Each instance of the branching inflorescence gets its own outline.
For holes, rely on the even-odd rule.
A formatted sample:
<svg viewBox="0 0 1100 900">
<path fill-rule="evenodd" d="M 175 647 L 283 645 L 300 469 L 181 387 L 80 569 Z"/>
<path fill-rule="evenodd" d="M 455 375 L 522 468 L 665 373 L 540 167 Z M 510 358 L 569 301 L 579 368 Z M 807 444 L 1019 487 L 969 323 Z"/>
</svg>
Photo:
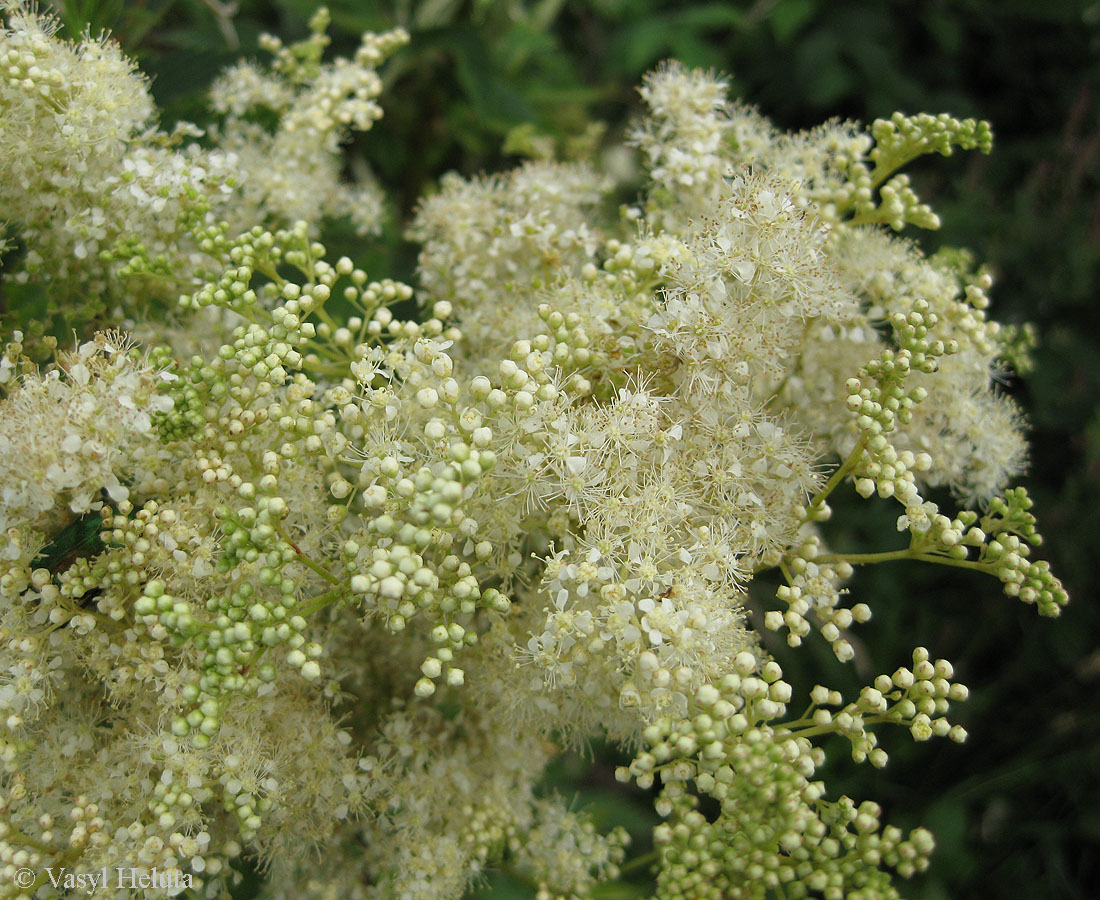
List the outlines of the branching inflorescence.
<svg viewBox="0 0 1100 900">
<path fill-rule="evenodd" d="M 276 63 L 234 67 L 211 90 L 217 125 L 159 132 L 145 82 L 109 41 L 65 42 L 30 8 L 9 1 L 0 46 L 0 217 L 14 242 L 10 286 L 46 304 L 15 331 L 0 361 L 0 572 L 0 897 L 62 896 L 57 873 L 158 872 L 144 895 L 224 896 L 247 855 L 267 869 L 264 897 L 457 898 L 487 867 L 508 866 L 546 898 L 580 898 L 619 873 L 627 842 L 534 790 L 557 744 L 603 735 L 636 752 L 618 776 L 656 790 L 659 898 L 896 898 L 893 880 L 926 868 L 933 837 L 881 824 L 877 805 L 831 795 L 819 779 L 823 735 L 844 736 L 856 761 L 885 766 L 879 731 L 897 724 L 916 740 L 967 735 L 946 715 L 967 693 L 950 664 L 917 647 L 909 665 L 877 677 L 853 698 L 819 684 L 802 703 L 749 625 L 743 601 L 753 578 L 775 570 L 783 583 L 763 621 L 797 647 L 816 630 L 842 661 L 854 655 L 847 633 L 872 615 L 868 597 L 845 603 L 853 567 L 903 558 L 987 572 L 1044 616 L 1057 615 L 1067 594 L 1031 548 L 1040 543 L 1023 489 L 1004 490 L 1025 459 L 1019 412 L 992 382 L 1023 342 L 985 316 L 991 279 L 956 253 L 928 257 L 889 230 L 938 224 L 898 168 L 922 153 L 990 148 L 988 124 L 921 115 L 786 135 L 727 97 L 720 79 L 669 64 L 645 80 L 646 115 L 632 134 L 649 185 L 639 205 L 605 215 L 611 181 L 593 165 L 538 162 L 489 178 L 449 178 L 420 207 L 410 235 L 422 245 L 417 287 L 371 276 L 318 241 L 324 216 L 345 214 L 370 232 L 383 214 L 377 188 L 340 182 L 339 141 L 380 118 L 378 66 L 406 37 L 366 35 L 354 58 L 325 62 L 324 13 L 300 45 L 266 41 Z M 884 553 L 841 553 L 829 548 L 830 498 L 847 489 L 897 505 L 908 544 Z M 103 331 L 62 352 L 68 336 L 47 331 L 55 313 L 74 324 L 113 320 L 131 332 Z M 965 508 L 946 513 L 927 497 L 932 488 L 950 487 Z M 391 309 L 416 297 L 423 314 L 407 320 Z M 77 529 L 87 538 L 63 552 L 58 537 Z M 319 848 L 323 870 L 291 849 Z"/>
</svg>

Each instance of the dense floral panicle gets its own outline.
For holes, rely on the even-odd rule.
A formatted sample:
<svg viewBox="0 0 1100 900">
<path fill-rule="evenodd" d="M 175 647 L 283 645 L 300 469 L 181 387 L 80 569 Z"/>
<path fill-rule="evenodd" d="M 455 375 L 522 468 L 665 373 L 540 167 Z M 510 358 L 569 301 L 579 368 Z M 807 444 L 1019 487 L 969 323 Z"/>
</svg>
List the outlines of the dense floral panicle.
<svg viewBox="0 0 1100 900">
<path fill-rule="evenodd" d="M 84 269 L 95 268 L 99 249 L 109 249 L 110 243 L 99 244 L 99 228 L 114 229 L 113 217 L 88 214 L 112 194 L 123 158 L 151 124 L 154 108 L 146 82 L 112 42 L 87 38 L 77 46 L 53 38 L 53 21 L 21 6 L 8 4 L 8 24 L 0 30 L 0 59 L 5 70 L 0 89 L 0 222 L 28 243 L 27 268 L 15 277 L 42 276 L 62 284 L 87 278 Z"/>
<path fill-rule="evenodd" d="M 77 46 L 54 39 L 55 22 L 18 5 L 7 4 L 9 21 L 0 33 L 0 45 L 5 75 L 0 93 L 0 108 L 4 109 L 3 127 L 5 178 L 14 167 L 43 164 L 43 160 L 21 159 L 11 153 L 15 140 L 43 138 L 38 155 L 53 157 L 48 161 L 59 168 L 76 160 L 78 165 L 99 154 L 120 154 L 128 143 L 150 125 L 155 109 L 146 81 L 112 41 L 89 38 Z"/>
<path fill-rule="evenodd" d="M 185 123 L 170 134 L 157 131 L 147 82 L 112 41 L 86 37 L 77 45 L 55 38 L 51 21 L 23 4 L 9 3 L 7 25 L 0 33 L 0 56 L 5 74 L 0 86 L 0 222 L 27 245 L 25 261 L 15 280 L 48 283 L 56 301 L 71 301 L 62 313 L 79 323 L 100 312 L 88 296 L 121 303 L 131 312 L 154 299 L 172 300 L 210 260 L 192 230 L 211 213 L 237 231 L 261 222 L 287 223 L 306 218 L 316 230 L 325 216 L 348 216 L 363 234 L 379 230 L 384 204 L 368 172 L 357 187 L 342 182 L 338 146 L 351 130 L 367 131 L 382 114 L 375 100 L 382 88 L 374 68 L 408 38 L 401 31 L 366 36 L 354 57 L 321 64 L 309 71 L 265 71 L 254 65 L 240 66 L 225 75 L 213 88 L 214 107 L 225 114 L 203 147 L 193 140 L 204 132 Z M 246 118 L 258 105 L 275 111 L 279 124 L 271 132 Z"/>
<path fill-rule="evenodd" d="M 375 100 L 383 89 L 375 68 L 408 39 L 405 33 L 399 30 L 382 35 L 366 34 L 353 60 L 343 58 L 309 67 L 284 56 L 270 73 L 252 65 L 240 65 L 226 72 L 210 90 L 214 108 L 227 115 L 224 124 L 214 132 L 219 145 L 235 154 L 240 164 L 244 203 L 234 210 L 233 227 L 244 228 L 261 220 L 319 222 L 324 216 L 349 216 L 362 234 L 379 230 L 383 203 L 370 177 L 355 191 L 340 183 L 341 159 L 336 151 L 351 131 L 368 131 L 383 113 Z M 268 109 L 280 118 L 273 133 L 250 121 L 247 115 L 257 109 Z M 311 23 L 316 39 L 325 22 L 323 17 Z M 280 51 L 282 44 L 269 42 L 269 49 Z"/>
<path fill-rule="evenodd" d="M 240 62 L 226 69 L 210 87 L 209 93 L 211 108 L 218 113 L 242 118 L 255 108 L 265 108 L 280 114 L 293 103 L 295 95 L 293 85 L 275 73 L 268 72 L 253 62 Z"/>
<path fill-rule="evenodd" d="M 443 178 L 440 192 L 422 202 L 409 236 L 423 244 L 419 262 L 422 284 L 428 298 L 452 302 L 472 346 L 489 357 L 505 353 L 513 340 L 539 325 L 534 315 L 540 293 L 555 287 L 563 278 L 596 261 L 598 234 L 590 224 L 608 182 L 587 166 L 533 162 L 507 175 L 465 180 L 451 174 Z"/>
<path fill-rule="evenodd" d="M 793 202 L 799 187 L 796 182 L 762 175 L 736 177 L 724 185 L 712 219 L 703 219 L 698 230 L 685 241 L 685 247 L 666 268 L 669 285 L 663 302 L 648 324 L 683 363 L 688 376 L 700 379 L 710 391 L 723 391 L 737 385 L 749 395 L 754 381 L 761 381 L 760 398 L 766 400 L 772 383 L 781 379 L 787 367 L 787 354 L 799 348 L 808 321 L 830 322 L 856 307 L 855 299 L 845 294 L 829 263 L 825 247 L 828 230 Z"/>
<path fill-rule="evenodd" d="M 0 358 L 0 899 L 63 896 L 45 873 L 155 868 L 202 898 L 226 897 L 246 862 L 267 872 L 262 897 L 456 900 L 489 869 L 505 864 L 545 900 L 586 900 L 619 876 L 628 841 L 538 787 L 559 747 L 610 737 L 634 755 L 616 777 L 656 791 L 656 893 L 661 900 L 824 896 L 895 900 L 895 882 L 927 867 L 932 836 L 883 824 L 876 804 L 829 797 L 820 738 L 836 734 L 857 763 L 887 764 L 879 732 L 892 725 L 917 741 L 967 738 L 948 713 L 968 696 L 949 663 L 920 647 L 849 698 L 820 684 L 801 702 L 753 629 L 746 598 L 759 573 L 774 571 L 773 599 L 754 597 L 765 626 L 794 646 L 823 639 L 844 662 L 856 654 L 849 632 L 872 617 L 871 604 L 847 593 L 854 566 L 905 558 L 983 570 L 1043 616 L 1058 615 L 1067 593 L 1033 549 L 1041 542 L 1025 491 L 1004 486 L 1024 460 L 1019 414 L 994 383 L 1021 343 L 986 316 L 991 279 L 958 252 L 928 257 L 886 229 L 937 223 L 896 168 L 921 153 L 988 147 L 987 125 L 921 115 L 784 135 L 756 112 L 728 101 L 722 79 L 669 63 L 641 87 L 649 112 L 632 132 L 648 182 L 644 198 L 615 217 L 605 205 L 610 180 L 589 164 L 533 163 L 496 177 L 449 177 L 419 208 L 410 234 L 421 243 L 417 286 L 373 276 L 316 240 L 325 216 L 347 215 L 369 232 L 383 209 L 368 173 L 357 189 L 340 182 L 339 143 L 380 116 L 378 66 L 407 36 L 367 35 L 352 58 L 326 62 L 325 10 L 298 44 L 262 38 L 273 64 L 233 67 L 210 91 L 218 119 L 201 145 L 194 125 L 158 133 L 145 84 L 111 43 L 57 41 L 46 18 L 8 0 L 0 62 L 0 217 L 27 248 L 13 275 L 61 301 L 86 294 L 132 313 L 142 299 L 179 306 L 171 321 L 134 325 L 150 349 L 106 332 L 37 367 L 17 331 Z M 829 546 L 830 495 L 846 486 L 896 504 L 904 548 L 878 553 L 834 553 Z M 942 484 L 982 509 L 944 512 L 924 494 Z M 9 877 L 20 868 L 38 874 L 21 893 Z"/>
<path fill-rule="evenodd" d="M 674 232 L 698 216 L 705 215 L 717 199 L 723 180 L 730 172 L 729 141 L 732 134 L 731 106 L 726 96 L 725 82 L 709 74 L 689 70 L 677 63 L 669 63 L 648 76 L 639 91 L 651 114 L 633 131 L 632 140 L 642 152 L 654 189 L 649 213 L 655 225 Z"/>
<path fill-rule="evenodd" d="M 60 367 L 39 376 L 27 376 L 11 387 L 0 423 L 0 460 L 3 503 L 0 507 L 0 528 L 5 534 L 2 556 L 26 566 L 45 541 L 32 535 L 51 533 L 65 517 L 87 512 L 100 505 L 102 489 L 113 502 L 125 501 L 130 492 L 124 481 L 134 477 L 136 468 L 156 464 L 152 416 L 171 408 L 171 400 L 157 392 L 161 377 L 141 358 L 134 359 L 120 335 L 105 335 L 61 357 Z"/>
</svg>

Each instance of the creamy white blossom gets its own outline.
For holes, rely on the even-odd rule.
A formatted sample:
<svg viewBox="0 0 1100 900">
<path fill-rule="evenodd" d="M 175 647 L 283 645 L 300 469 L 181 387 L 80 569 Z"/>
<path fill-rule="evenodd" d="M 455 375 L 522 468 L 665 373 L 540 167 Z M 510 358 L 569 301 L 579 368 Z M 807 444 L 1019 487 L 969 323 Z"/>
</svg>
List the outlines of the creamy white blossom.
<svg viewBox="0 0 1100 900">
<path fill-rule="evenodd" d="M 352 58 L 325 61 L 324 11 L 298 45 L 263 39 L 275 62 L 234 66 L 211 89 L 216 124 L 159 133 L 145 82 L 110 41 L 59 41 L 47 17 L 7 0 L 0 56 L 0 219 L 27 247 L 13 276 L 63 303 L 91 297 L 78 323 L 155 308 L 164 320 L 133 322 L 146 346 L 115 330 L 82 340 L 14 331 L 0 361 L 0 857 L 7 870 L 93 872 L 124 866 L 189 876 L 195 897 L 225 897 L 243 856 L 266 871 L 264 897 L 456 900 L 490 868 L 505 864 L 536 887 L 539 900 L 593 898 L 621 873 L 629 840 L 538 789 L 561 745 L 608 737 L 634 754 L 616 777 L 656 791 L 657 895 L 664 900 L 803 896 L 897 898 L 894 880 L 927 868 L 933 837 L 883 824 L 877 804 L 832 797 L 820 778 L 823 735 L 842 736 L 856 761 L 885 766 L 879 731 L 892 724 L 916 740 L 967 738 L 948 714 L 968 696 L 949 663 L 923 649 L 849 698 L 819 684 L 801 701 L 752 628 L 747 589 L 766 571 L 780 582 L 761 619 L 792 646 L 823 639 L 846 662 L 875 599 L 848 595 L 853 567 L 904 558 L 985 571 L 1044 615 L 1058 615 L 1067 594 L 1031 548 L 1040 542 L 1025 491 L 1006 487 L 1025 461 L 1020 413 L 996 386 L 1010 355 L 1007 335 L 987 316 L 992 279 L 959 255 L 927 256 L 888 229 L 937 223 L 898 168 L 920 153 L 989 146 L 985 123 L 917 115 L 787 135 L 727 98 L 724 80 L 670 63 L 648 76 L 640 93 L 649 110 L 631 133 L 647 178 L 644 200 L 614 216 L 606 204 L 613 183 L 595 164 L 539 162 L 488 178 L 449 177 L 419 206 L 410 234 L 421 246 L 416 286 L 372 275 L 318 241 L 325 217 L 348 214 L 363 231 L 376 230 L 384 203 L 368 172 L 357 188 L 341 182 L 340 142 L 380 118 L 378 66 L 407 36 L 367 34 Z M 897 508 L 898 549 L 868 554 L 830 550 L 830 496 L 847 489 Z M 22 891 L 0 878 L 0 897 L 61 896 L 43 875 Z M 927 493 L 942 485 L 972 508 L 944 511 Z"/>
</svg>

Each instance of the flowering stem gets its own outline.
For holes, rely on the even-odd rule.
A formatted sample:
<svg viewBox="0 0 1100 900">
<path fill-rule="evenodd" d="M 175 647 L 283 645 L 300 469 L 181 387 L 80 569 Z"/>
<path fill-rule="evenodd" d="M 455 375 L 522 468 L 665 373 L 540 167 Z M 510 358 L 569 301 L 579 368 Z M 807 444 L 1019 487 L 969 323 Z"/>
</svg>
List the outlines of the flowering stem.
<svg viewBox="0 0 1100 900">
<path fill-rule="evenodd" d="M 346 592 L 343 585 L 340 586 L 313 598 L 304 605 L 294 610 L 294 613 L 303 617 L 309 616 L 344 596 Z"/>
<path fill-rule="evenodd" d="M 5 823 L 8 827 L 3 836 L 3 840 L 16 842 L 44 854 L 52 854 L 56 852 L 57 848 L 53 847 L 24 834 L 15 828 L 5 818 Z"/>
<path fill-rule="evenodd" d="M 333 585 L 343 586 L 343 582 L 335 577 L 327 570 L 315 562 L 302 551 L 293 540 L 292 541 L 281 526 L 276 525 L 276 531 L 282 539 L 288 543 L 297 555 L 297 561 L 309 568 Z"/>
<path fill-rule="evenodd" d="M 824 734 L 834 733 L 838 730 L 835 724 L 831 723 L 826 725 L 814 725 L 810 727 L 802 727 L 784 734 L 777 734 L 774 739 L 777 741 L 785 741 L 797 738 L 806 738 Z"/>
<path fill-rule="evenodd" d="M 861 458 L 866 446 L 866 437 L 862 437 L 845 460 L 829 479 L 822 489 L 808 505 L 807 509 L 819 508 L 841 482 L 856 466 Z"/>
<path fill-rule="evenodd" d="M 532 878 L 511 865 L 505 865 L 500 869 L 508 876 L 533 891 L 539 892 L 542 886 Z"/>
<path fill-rule="evenodd" d="M 949 566 L 971 569 L 985 572 L 989 570 L 985 564 L 975 560 L 959 560 L 939 554 L 923 552 L 907 548 L 908 549 L 864 554 L 832 554 L 816 557 L 815 562 L 831 564 L 835 563 L 846 562 L 852 565 L 865 565 L 896 560 L 909 559 Z"/>
<path fill-rule="evenodd" d="M 795 720 L 787 721 L 781 723 L 784 728 L 792 730 L 808 727 L 814 725 L 813 718 L 807 713 Z M 815 705 L 811 703 L 810 710 L 814 709 Z"/>
<path fill-rule="evenodd" d="M 321 566 L 316 563 L 299 550 L 299 554 L 298 561 L 312 570 L 332 584 L 337 585 L 342 585 L 343 583 Z"/>
<path fill-rule="evenodd" d="M 625 875 L 636 870 L 644 868 L 658 861 L 659 853 L 656 849 L 647 853 L 632 859 L 619 867 L 620 876 Z"/>
<path fill-rule="evenodd" d="M 346 376 L 348 372 L 348 368 L 345 361 L 344 365 L 337 361 L 327 363 L 319 361 L 315 363 L 311 363 L 304 359 L 301 366 L 302 369 L 318 374 L 334 376 Z"/>
</svg>

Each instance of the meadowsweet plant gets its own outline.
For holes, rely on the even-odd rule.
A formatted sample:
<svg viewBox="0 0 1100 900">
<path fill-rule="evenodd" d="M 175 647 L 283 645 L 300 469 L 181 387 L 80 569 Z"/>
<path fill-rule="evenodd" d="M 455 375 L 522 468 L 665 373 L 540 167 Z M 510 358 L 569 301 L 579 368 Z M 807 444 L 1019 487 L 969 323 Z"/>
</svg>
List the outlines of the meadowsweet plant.
<svg viewBox="0 0 1100 900">
<path fill-rule="evenodd" d="M 0 42 L 0 214 L 8 243 L 6 289 L 25 302 L 0 358 L 0 897 L 55 897 L 89 886 L 105 895 L 227 897 L 246 863 L 264 870 L 263 897 L 455 900 L 487 869 L 504 866 L 536 886 L 539 899 L 588 897 L 629 859 L 628 839 L 535 789 L 549 759 L 594 736 L 619 742 L 634 758 L 616 774 L 651 792 L 659 815 L 653 860 L 658 898 L 897 898 L 896 881 L 927 868 L 934 837 L 883 823 L 877 804 L 834 794 L 818 777 L 826 736 L 843 736 L 855 761 L 882 768 L 891 741 L 967 738 L 952 705 L 968 697 L 950 662 L 919 646 L 849 697 L 826 685 L 791 685 L 750 625 L 744 599 L 760 574 L 778 580 L 762 621 L 792 646 L 823 640 L 843 662 L 877 598 L 847 594 L 854 567 L 905 559 L 986 572 L 1042 616 L 1055 616 L 1068 598 L 1043 561 L 1027 494 L 1009 486 L 1026 458 L 1019 411 L 992 384 L 1007 365 L 1024 366 L 1029 336 L 986 317 L 991 278 L 960 252 L 927 257 L 896 231 L 938 224 L 899 168 L 923 153 L 991 149 L 988 124 L 922 115 L 787 134 L 728 98 L 721 78 L 669 64 L 651 74 L 640 91 L 647 108 L 629 138 L 647 185 L 638 203 L 616 212 L 607 201 L 615 185 L 597 164 L 537 162 L 478 179 L 449 176 L 420 206 L 409 234 L 421 247 L 415 286 L 330 255 L 320 240 L 325 217 L 346 214 L 367 233 L 380 227 L 383 204 L 376 186 L 341 181 L 340 140 L 380 118 L 378 66 L 405 35 L 366 35 L 353 58 L 326 61 L 325 12 L 300 44 L 264 39 L 274 62 L 236 65 L 211 88 L 214 124 L 160 131 L 146 82 L 107 39 L 66 43 L 33 8 L 7 0 Z M 828 524 L 834 491 L 897 508 L 897 549 L 866 554 L 833 548 Z M 928 497 L 949 487 L 960 508 L 943 509 Z"/>
</svg>

